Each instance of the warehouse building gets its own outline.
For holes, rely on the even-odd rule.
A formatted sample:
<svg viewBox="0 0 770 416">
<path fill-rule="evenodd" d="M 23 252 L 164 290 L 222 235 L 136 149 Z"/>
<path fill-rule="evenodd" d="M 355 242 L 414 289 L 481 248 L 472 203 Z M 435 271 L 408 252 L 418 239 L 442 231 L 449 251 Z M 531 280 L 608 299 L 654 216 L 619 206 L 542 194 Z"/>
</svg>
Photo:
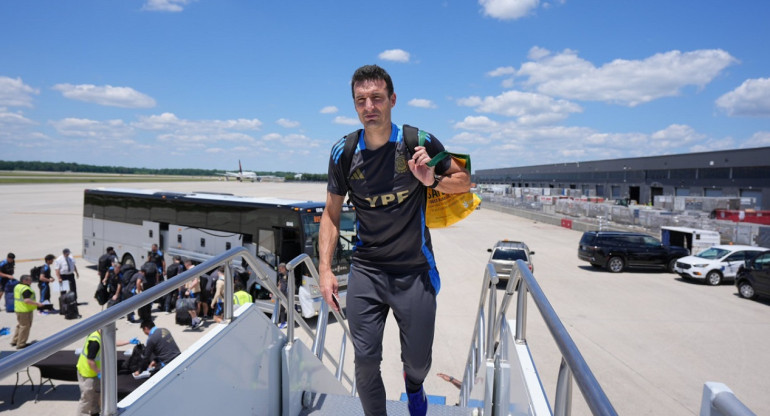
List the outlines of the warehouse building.
<svg viewBox="0 0 770 416">
<path fill-rule="evenodd" d="M 620 159 L 480 170 L 473 172 L 477 184 L 502 184 L 516 188 L 548 188 L 581 190 L 583 195 L 608 199 L 630 199 L 642 204 L 652 203 L 656 196 L 689 196 L 753 198 L 756 210 L 770 210 L 770 147 Z"/>
</svg>

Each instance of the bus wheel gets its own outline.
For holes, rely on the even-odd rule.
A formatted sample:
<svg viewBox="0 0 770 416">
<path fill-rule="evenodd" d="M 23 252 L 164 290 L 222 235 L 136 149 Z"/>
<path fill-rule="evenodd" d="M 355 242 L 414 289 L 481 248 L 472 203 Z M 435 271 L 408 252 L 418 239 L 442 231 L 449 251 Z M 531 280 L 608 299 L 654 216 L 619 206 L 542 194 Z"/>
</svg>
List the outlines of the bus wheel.
<svg viewBox="0 0 770 416">
<path fill-rule="evenodd" d="M 134 259 L 132 255 L 128 253 L 127 253 L 123 256 L 122 263 L 121 261 L 122 266 L 127 266 L 127 265 L 131 266 L 135 268 L 136 266 Z"/>
</svg>

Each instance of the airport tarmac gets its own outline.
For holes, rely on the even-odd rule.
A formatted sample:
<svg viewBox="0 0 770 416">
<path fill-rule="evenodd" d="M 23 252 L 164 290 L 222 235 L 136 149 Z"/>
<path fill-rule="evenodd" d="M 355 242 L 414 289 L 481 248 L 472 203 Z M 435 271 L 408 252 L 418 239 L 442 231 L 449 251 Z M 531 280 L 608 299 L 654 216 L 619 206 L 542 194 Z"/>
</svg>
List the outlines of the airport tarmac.
<svg viewBox="0 0 770 416">
<path fill-rule="evenodd" d="M 770 341 L 770 300 L 751 301 L 739 298 L 733 285 L 713 287 L 683 281 L 675 275 L 658 271 L 640 271 L 611 274 L 579 261 L 576 252 L 581 233 L 482 208 L 452 227 L 431 231 L 441 279 L 432 369 L 426 383 L 427 394 L 445 396 L 449 405 L 458 401 L 458 389 L 434 375 L 439 372 L 461 377 L 467 357 L 488 249 L 501 238 L 525 241 L 534 252 L 535 276 L 618 413 L 630 415 L 698 415 L 704 381 L 724 382 L 755 414 L 770 414 L 770 357 L 765 350 Z M 48 253 L 58 255 L 68 246 L 76 256 L 81 274 L 78 285 L 81 300 L 80 313 L 87 318 L 101 309 L 91 297 L 97 282 L 96 271 L 79 257 L 82 252 L 82 209 L 83 189 L 104 186 L 100 184 L 63 184 L 59 185 L 0 185 L 0 228 L 1 232 L 0 257 L 13 250 L 17 257 L 16 277 L 26 273 Z M 285 197 L 306 200 L 325 200 L 325 184 L 292 183 L 174 182 L 122 184 L 113 187 L 161 189 L 175 191 L 210 191 L 259 196 Z M 57 389 L 36 403 L 28 385 L 17 390 L 14 405 L 9 402 L 16 376 L 0 379 L 0 413 L 11 415 L 54 415 L 75 413 L 79 394 L 76 383 L 56 382 Z M 528 304 L 527 339 L 549 400 L 553 401 L 560 356 L 532 301 Z M 382 371 L 389 399 L 397 400 L 403 390 L 398 333 L 393 318 L 386 327 Z M 75 322 L 58 315 L 35 315 L 30 339 L 42 339 Z M 189 331 L 173 324 L 173 314 L 154 313 L 159 326 L 170 328 L 181 348 L 189 346 L 206 331 Z M 118 339 L 144 338 L 137 325 L 121 321 L 118 325 Z M 573 415 L 590 415 L 578 388 L 573 389 Z M 0 327 L 15 327 L 15 315 L 0 311 Z M 1 336 L 0 349 L 8 352 L 10 336 Z M 36 368 L 29 369 L 36 386 L 40 380 Z M 213 380 L 201 380 L 201 393 Z"/>
</svg>

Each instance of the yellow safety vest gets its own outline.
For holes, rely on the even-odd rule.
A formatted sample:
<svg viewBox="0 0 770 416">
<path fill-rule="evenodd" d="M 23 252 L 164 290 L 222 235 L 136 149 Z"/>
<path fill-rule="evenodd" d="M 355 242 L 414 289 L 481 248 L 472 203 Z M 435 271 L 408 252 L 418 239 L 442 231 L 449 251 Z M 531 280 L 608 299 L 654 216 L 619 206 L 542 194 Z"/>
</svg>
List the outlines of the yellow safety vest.
<svg viewBox="0 0 770 416">
<path fill-rule="evenodd" d="M 32 293 L 31 299 L 34 301 L 36 299 L 35 296 L 34 291 L 31 290 L 29 286 L 21 283 L 18 283 L 14 289 L 14 307 L 15 312 L 23 313 L 27 312 L 31 312 L 37 309 L 37 305 L 25 303 L 22 296 L 23 292 L 29 289 Z"/>
<path fill-rule="evenodd" d="M 247 303 L 253 303 L 253 299 L 251 295 L 243 290 L 242 290 L 235 293 L 234 293 L 233 297 L 233 301 L 235 305 L 243 305 Z"/>
<path fill-rule="evenodd" d="M 102 345 L 101 340 L 101 334 L 97 331 L 95 331 L 89 335 L 86 341 L 77 363 L 77 369 L 80 375 L 86 378 L 91 378 L 96 377 L 98 373 L 93 371 L 91 367 L 88 363 L 87 352 L 87 348 L 90 341 L 96 341 L 99 345 L 99 350 L 100 350 L 94 360 L 98 369 L 101 369 L 101 349 Z"/>
</svg>

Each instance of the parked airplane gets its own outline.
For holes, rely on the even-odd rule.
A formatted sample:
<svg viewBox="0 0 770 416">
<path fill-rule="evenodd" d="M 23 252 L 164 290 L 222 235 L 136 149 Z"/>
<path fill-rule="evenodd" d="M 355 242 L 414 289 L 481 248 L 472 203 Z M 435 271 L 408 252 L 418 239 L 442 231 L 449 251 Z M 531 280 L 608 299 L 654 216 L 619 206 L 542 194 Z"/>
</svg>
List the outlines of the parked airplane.
<svg viewBox="0 0 770 416">
<path fill-rule="evenodd" d="M 252 171 L 243 171 L 240 160 L 239 161 L 239 172 L 226 172 L 222 174 L 217 174 L 220 176 L 224 176 L 225 181 L 230 179 L 228 178 L 235 178 L 238 182 L 246 180 L 253 182 L 284 182 L 285 178 L 280 176 L 268 175 L 258 175 Z"/>
<path fill-rule="evenodd" d="M 220 176 L 224 176 L 225 180 L 229 180 L 229 178 L 234 178 L 238 181 L 249 180 L 253 182 L 258 181 L 258 176 L 255 172 L 251 171 L 246 171 L 244 172 L 241 165 L 241 161 L 239 160 L 239 172 L 226 172 L 223 174 L 219 174 Z"/>
</svg>

